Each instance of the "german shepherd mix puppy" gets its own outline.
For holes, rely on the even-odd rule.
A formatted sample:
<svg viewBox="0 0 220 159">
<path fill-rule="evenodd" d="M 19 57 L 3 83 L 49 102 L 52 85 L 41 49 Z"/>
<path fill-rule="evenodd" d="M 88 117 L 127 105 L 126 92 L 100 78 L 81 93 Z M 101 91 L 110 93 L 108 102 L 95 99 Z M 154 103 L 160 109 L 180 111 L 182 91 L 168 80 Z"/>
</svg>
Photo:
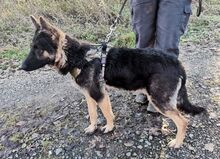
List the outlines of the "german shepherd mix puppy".
<svg viewBox="0 0 220 159">
<path fill-rule="evenodd" d="M 193 106 L 189 101 L 187 97 L 186 82 L 186 75 L 183 67 L 177 59 L 168 55 L 161 51 L 149 48 L 143 49 L 117 48 L 111 48 L 108 52 L 106 60 L 106 66 L 104 72 L 104 79 L 106 84 L 115 87 L 133 91 L 140 90 L 147 95 L 149 100 L 158 112 L 173 120 L 177 128 L 176 138 L 169 143 L 169 146 L 175 148 L 179 148 L 183 142 L 185 136 L 187 125 L 187 119 L 179 113 L 182 111 L 196 115 L 206 110 L 204 108 Z M 87 60 L 88 52 L 90 49 L 90 45 L 69 37 L 60 30 L 53 26 L 42 17 L 38 19 L 31 16 L 31 19 L 36 28 L 35 34 L 31 45 L 31 49 L 29 54 L 23 63 L 21 69 L 28 71 L 32 71 L 40 68 L 46 65 L 50 65 L 56 68 L 61 74 L 65 75 L 69 72 L 72 76 L 74 81 L 85 96 L 88 106 L 88 110 L 90 118 L 90 125 L 85 130 L 86 133 L 91 133 L 95 131 L 97 127 L 97 105 L 99 106 L 107 121 L 107 124 L 101 129 L 106 133 L 112 131 L 114 127 L 114 116 L 109 98 L 105 88 L 103 88 L 100 82 L 101 74 L 101 62 L 100 58 L 95 58 L 91 60 Z"/>
</svg>

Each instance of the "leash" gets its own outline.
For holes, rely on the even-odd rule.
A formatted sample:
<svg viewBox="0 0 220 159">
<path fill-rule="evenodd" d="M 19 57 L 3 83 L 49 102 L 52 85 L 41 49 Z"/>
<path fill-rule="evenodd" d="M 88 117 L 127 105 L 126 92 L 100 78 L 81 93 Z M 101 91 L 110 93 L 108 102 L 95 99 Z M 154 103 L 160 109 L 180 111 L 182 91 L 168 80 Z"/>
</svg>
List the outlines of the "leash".
<svg viewBox="0 0 220 159">
<path fill-rule="evenodd" d="M 201 14 L 202 10 L 202 0 L 199 0 L 198 4 L 199 2 L 199 6 L 197 8 L 197 13 L 196 14 L 198 18 Z"/>
<path fill-rule="evenodd" d="M 99 44 L 95 46 L 100 46 L 99 50 L 100 48 L 101 50 L 101 58 L 102 70 L 101 68 L 102 72 L 102 77 L 101 81 L 104 81 L 104 74 L 106 62 L 107 52 L 108 44 L 112 36 L 114 31 L 117 29 L 117 25 L 120 18 L 122 14 L 122 12 L 126 4 L 127 0 L 124 0 L 123 4 L 122 5 L 118 14 L 113 23 L 110 27 L 109 29 L 110 29 L 109 33 L 106 36 L 104 42 L 103 42 L 100 44 Z"/>
<path fill-rule="evenodd" d="M 104 42 L 107 43 L 109 42 L 112 36 L 113 32 L 117 29 L 117 25 L 120 18 L 122 14 L 122 12 L 124 8 L 127 1 L 128 0 L 124 0 L 124 1 L 116 18 L 113 23 L 110 27 L 110 32 L 107 34 Z"/>
</svg>

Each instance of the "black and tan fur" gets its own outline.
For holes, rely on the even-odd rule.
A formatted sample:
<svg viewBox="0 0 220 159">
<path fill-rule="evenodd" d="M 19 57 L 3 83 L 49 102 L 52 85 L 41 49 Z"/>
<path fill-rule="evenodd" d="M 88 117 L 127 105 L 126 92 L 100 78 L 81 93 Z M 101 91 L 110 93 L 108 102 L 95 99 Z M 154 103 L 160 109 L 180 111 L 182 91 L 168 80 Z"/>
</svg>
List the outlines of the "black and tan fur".
<svg viewBox="0 0 220 159">
<path fill-rule="evenodd" d="M 205 110 L 204 108 L 193 106 L 188 99 L 185 85 L 186 81 L 186 75 L 184 69 L 179 61 L 175 58 L 166 54 L 161 51 L 149 48 L 143 49 L 115 48 L 111 48 L 108 52 L 106 63 L 104 79 L 107 85 L 133 91 L 140 90 L 148 96 L 149 101 L 153 104 L 157 111 L 173 120 L 177 127 L 177 133 L 176 138 L 169 143 L 169 147 L 179 148 L 183 142 L 185 136 L 187 125 L 187 119 L 181 114 L 179 110 L 193 114 L 198 114 Z M 31 71 L 42 67 L 48 64 L 53 66 L 62 74 L 70 73 L 79 90 L 84 94 L 88 105 L 88 110 L 90 118 L 90 123 L 89 127 L 85 129 L 86 133 L 93 133 L 97 127 L 97 107 L 98 105 L 107 120 L 107 124 L 103 127 L 104 134 L 114 129 L 114 116 L 108 94 L 105 88 L 104 89 L 100 83 L 101 73 L 101 63 L 99 58 L 95 58 L 91 60 L 87 60 L 88 51 L 90 50 L 90 45 L 81 42 L 76 39 L 71 38 L 67 35 L 47 22 L 44 18 L 40 17 L 39 21 L 32 16 L 31 19 L 36 27 L 36 31 L 32 43 L 30 53 L 22 65 L 22 69 L 26 71 Z"/>
</svg>

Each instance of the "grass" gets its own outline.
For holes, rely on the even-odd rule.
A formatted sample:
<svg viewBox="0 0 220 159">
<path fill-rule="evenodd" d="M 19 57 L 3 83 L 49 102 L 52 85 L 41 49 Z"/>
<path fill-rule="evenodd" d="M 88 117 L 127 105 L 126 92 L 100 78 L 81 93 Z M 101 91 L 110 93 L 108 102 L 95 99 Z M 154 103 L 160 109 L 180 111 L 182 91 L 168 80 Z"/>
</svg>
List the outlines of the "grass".
<svg viewBox="0 0 220 159">
<path fill-rule="evenodd" d="M 15 60 L 21 61 L 27 55 L 30 42 L 34 32 L 33 26 L 31 23 L 29 16 L 33 15 L 37 16 L 41 15 L 45 17 L 55 25 L 59 27 L 71 36 L 82 39 L 94 42 L 98 42 L 103 41 L 106 35 L 109 31 L 109 28 L 116 16 L 121 6 L 121 0 L 114 0 L 114 2 L 107 0 L 68 0 L 70 1 L 62 0 L 58 1 L 54 0 L 37 0 L 33 1 L 27 0 L 3 0 L 0 7 L 1 11 L 0 16 L 0 61 Z M 216 0 L 211 0 L 204 2 L 204 12 L 198 19 L 194 16 L 191 17 L 187 34 L 181 38 L 182 43 L 190 42 L 195 43 L 201 43 L 207 40 L 214 40 L 220 36 L 219 30 L 216 30 L 216 25 L 220 25 L 220 1 Z M 117 28 L 111 42 L 115 46 L 119 46 L 134 47 L 135 37 L 131 29 L 130 22 L 130 11 L 128 6 L 126 6 Z M 194 14 L 195 12 L 195 4 L 194 7 Z"/>
<path fill-rule="evenodd" d="M 28 49 L 24 48 L 26 49 L 12 48 L 8 48 L 10 49 L 7 49 L 1 52 L 0 57 L 0 58 L 5 59 L 13 59 L 20 60 L 24 59 L 28 52 Z"/>
<path fill-rule="evenodd" d="M 23 138 L 24 135 L 20 132 L 19 132 L 12 134 L 9 139 L 11 141 L 16 143 L 17 141 L 19 143 Z"/>
<path fill-rule="evenodd" d="M 198 44 L 203 42 L 207 40 L 211 40 L 209 41 L 216 40 L 218 37 L 219 39 L 220 34 L 218 30 L 219 29 L 215 27 L 218 25 L 220 25 L 220 16 L 214 15 L 204 15 L 198 18 L 192 18 L 190 23 L 189 24 L 187 35 L 183 36 L 182 40 L 183 44 L 185 42 L 189 42 L 196 43 Z"/>
</svg>

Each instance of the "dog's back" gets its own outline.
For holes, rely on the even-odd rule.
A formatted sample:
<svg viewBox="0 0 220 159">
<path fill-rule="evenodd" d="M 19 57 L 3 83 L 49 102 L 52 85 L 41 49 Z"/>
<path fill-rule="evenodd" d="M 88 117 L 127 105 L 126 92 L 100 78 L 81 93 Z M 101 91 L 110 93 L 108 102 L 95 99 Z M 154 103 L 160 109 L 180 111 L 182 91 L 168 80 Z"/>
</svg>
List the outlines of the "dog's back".
<svg viewBox="0 0 220 159">
<path fill-rule="evenodd" d="M 185 79 L 186 77 L 185 72 L 181 64 L 176 58 L 169 55 L 159 50 L 151 49 L 152 48 L 140 49 L 118 48 L 113 48 L 109 50 L 106 62 L 105 77 L 107 84 L 114 86 L 123 88 L 129 90 L 134 90 L 146 88 L 147 83 L 153 74 L 159 74 L 163 76 L 171 76 L 178 79 L 180 76 L 183 80 L 183 83 L 185 83 Z"/>
</svg>

